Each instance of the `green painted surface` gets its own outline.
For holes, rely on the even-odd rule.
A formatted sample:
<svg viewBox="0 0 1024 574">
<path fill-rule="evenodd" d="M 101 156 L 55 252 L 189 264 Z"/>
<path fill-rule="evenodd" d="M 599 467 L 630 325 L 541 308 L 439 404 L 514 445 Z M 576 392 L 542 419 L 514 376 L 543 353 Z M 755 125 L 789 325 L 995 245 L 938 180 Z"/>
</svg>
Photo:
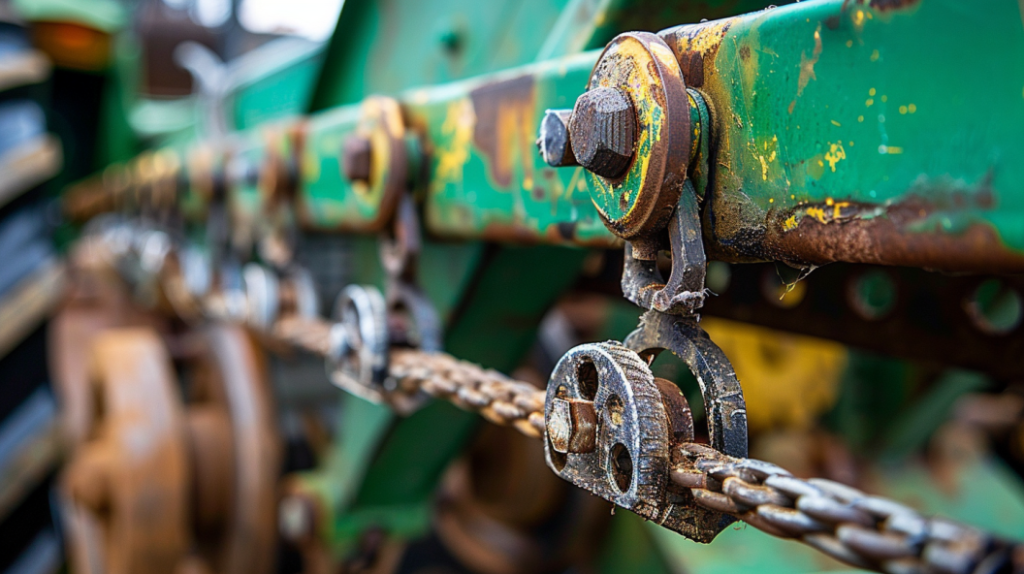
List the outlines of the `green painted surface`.
<svg viewBox="0 0 1024 574">
<path fill-rule="evenodd" d="M 424 207 L 426 228 L 434 235 L 447 238 L 479 238 L 509 241 L 613 245 L 614 237 L 605 229 L 590 201 L 582 168 L 564 170 L 547 167 L 535 149 L 536 127 L 548 107 L 570 107 L 584 88 L 597 53 L 588 53 L 554 62 L 531 65 L 494 75 L 437 87 L 414 90 L 400 95 L 410 125 L 430 144 L 431 176 Z M 353 104 L 314 115 L 309 122 L 308 144 L 303 157 L 302 200 L 304 221 L 318 229 L 344 229 L 365 226 L 376 217 L 380 192 L 355 190 L 341 173 L 340 157 L 345 138 L 352 133 L 359 118 L 359 108 Z"/>
<path fill-rule="evenodd" d="M 323 44 L 286 39 L 274 41 L 257 49 L 273 53 L 247 54 L 244 69 L 235 71 L 238 84 L 226 99 L 234 129 L 243 130 L 268 122 L 297 116 L 305 112 L 309 105 L 324 60 Z"/>
<path fill-rule="evenodd" d="M 307 225 L 319 229 L 332 229 L 359 228 L 367 225 L 375 219 L 381 199 L 382 189 L 357 193 L 342 173 L 341 156 L 345 140 L 355 129 L 360 117 L 360 105 L 349 105 L 315 115 L 308 121 L 308 132 L 301 162 L 301 216 Z"/>
<path fill-rule="evenodd" d="M 433 144 L 432 173 L 425 209 L 425 225 L 436 234 L 457 238 L 482 237 L 496 240 L 610 245 L 613 240 L 590 201 L 582 168 L 554 169 L 544 164 L 535 147 L 536 130 L 546 108 L 572 107 L 577 95 L 582 93 L 597 54 L 590 52 L 554 62 L 532 65 L 491 77 L 443 87 L 414 91 L 404 95 L 411 118 L 427 127 L 427 139 Z"/>
<path fill-rule="evenodd" d="M 391 0 L 387 2 L 346 2 L 339 19 L 338 29 L 329 46 L 326 66 L 331 72 L 322 76 L 313 103 L 314 110 L 358 102 L 368 94 L 394 95 L 413 87 L 445 83 L 527 63 L 533 61 L 562 10 L 565 0 L 503 0 L 488 2 L 473 0 Z"/>
<path fill-rule="evenodd" d="M 611 519 L 608 533 L 598 554 L 596 571 L 602 574 L 636 573 L 641 574 L 667 574 L 673 571 L 658 552 L 655 539 L 656 535 L 646 528 L 644 520 L 632 513 L 619 510 Z"/>
<path fill-rule="evenodd" d="M 713 24 L 690 49 L 705 53 L 703 90 L 718 112 L 715 123 L 719 152 L 712 181 L 716 216 L 741 219 L 715 228 L 721 242 L 742 244 L 749 230 L 777 218 L 784 232 L 808 218 L 825 224 L 884 216 L 883 208 L 920 198 L 929 211 L 926 217 L 911 216 L 906 231 L 931 231 L 956 235 L 977 222 L 992 227 L 1010 250 L 1024 252 L 1024 193 L 1024 171 L 1016 159 L 1024 150 L 1024 49 L 1024 31 L 1017 1 L 990 2 L 981 11 L 954 0 L 928 0 L 885 11 L 838 0 L 800 3 Z"/>
<path fill-rule="evenodd" d="M 841 223 L 892 218 L 886 210 L 896 210 L 900 234 L 927 232 L 955 239 L 978 223 L 997 237 L 984 244 L 990 252 L 1005 245 L 1018 259 L 1024 250 L 1024 194 L 1015 193 L 1024 183 L 1024 172 L 1013 159 L 1024 149 L 1024 134 L 1013 128 L 1024 119 L 1024 55 L 1006 52 L 1011 64 L 1003 74 L 994 59 L 975 59 L 953 42 L 925 49 L 918 39 L 937 30 L 952 38 L 962 29 L 964 9 L 951 0 L 933 0 L 913 9 L 880 12 L 834 0 L 803 3 L 705 25 L 706 34 L 686 49 L 706 52 L 704 84 L 700 88 L 712 111 L 712 138 L 705 236 L 726 249 L 712 249 L 713 255 L 733 259 L 772 257 L 771 244 L 807 223 L 841 229 Z M 397 92 L 410 130 L 423 140 L 430 163 L 430 176 L 422 197 L 425 227 L 431 235 L 448 239 L 484 239 L 509 242 L 614 246 L 618 241 L 604 228 L 589 197 L 594 184 L 581 168 L 552 169 L 542 162 L 533 143 L 545 109 L 570 107 L 584 89 L 597 52 L 586 52 L 458 82 Z M 341 148 L 360 116 L 358 103 L 313 114 L 302 162 L 301 219 L 309 227 L 328 230 L 362 230 L 378 216 L 379 189 L 354 189 L 340 173 Z M 1024 43 L 1017 4 L 1004 1 L 996 5 L 998 33 L 979 35 L 976 42 Z M 992 80 L 982 96 L 968 83 L 948 81 L 938 90 L 928 79 L 942 76 L 954 63 L 966 70 L 972 62 Z M 328 67 L 333 77 L 348 72 Z M 890 253 L 899 254 L 898 240 Z M 984 108 L 974 105 L 983 96 Z"/>
</svg>

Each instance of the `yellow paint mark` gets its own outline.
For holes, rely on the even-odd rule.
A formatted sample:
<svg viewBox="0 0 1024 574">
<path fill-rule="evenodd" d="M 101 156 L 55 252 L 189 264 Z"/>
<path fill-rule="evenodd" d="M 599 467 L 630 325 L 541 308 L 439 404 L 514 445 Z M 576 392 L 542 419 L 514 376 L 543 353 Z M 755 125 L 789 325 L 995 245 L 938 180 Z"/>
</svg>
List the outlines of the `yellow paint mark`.
<svg viewBox="0 0 1024 574">
<path fill-rule="evenodd" d="M 841 123 L 833 119 L 831 122 L 832 124 L 838 127 L 841 127 Z"/>
<path fill-rule="evenodd" d="M 762 177 L 764 181 L 767 181 L 767 175 L 769 164 L 775 160 L 777 151 L 773 150 L 770 155 L 766 157 L 762 155 L 756 155 L 756 156 L 760 163 L 762 168 Z"/>
<path fill-rule="evenodd" d="M 851 40 L 847 40 L 846 45 L 849 49 L 850 48 L 853 46 L 853 41 Z"/>
<path fill-rule="evenodd" d="M 820 207 L 808 207 L 805 212 L 807 216 L 813 217 L 815 219 L 824 224 L 829 222 L 826 219 L 826 213 L 824 209 Z"/>
<path fill-rule="evenodd" d="M 854 142 L 852 140 L 848 142 L 848 146 L 852 147 L 854 146 Z"/>
<path fill-rule="evenodd" d="M 917 108 L 915 104 L 912 103 L 908 105 L 908 112 L 912 114 L 916 112 Z"/>
<path fill-rule="evenodd" d="M 725 33 L 732 24 L 732 20 L 724 19 L 712 24 L 701 28 L 696 37 L 688 39 L 688 46 L 680 46 L 691 52 L 696 52 L 705 55 L 720 44 Z"/>
<path fill-rule="evenodd" d="M 801 96 L 803 91 L 811 79 L 816 79 L 814 66 L 818 61 L 822 51 L 821 28 L 820 22 L 813 35 L 815 44 L 810 58 L 807 58 L 805 52 L 801 52 L 800 74 L 799 72 L 797 97 Z"/>
<path fill-rule="evenodd" d="M 865 15 L 863 10 L 856 10 L 853 14 L 853 22 L 856 27 L 860 29 L 863 25 L 865 20 Z"/>
<path fill-rule="evenodd" d="M 872 98 L 868 98 L 865 103 L 866 107 L 870 107 L 874 104 L 874 100 Z"/>
<path fill-rule="evenodd" d="M 893 155 L 898 155 L 903 153 L 903 149 L 902 147 L 894 146 L 888 146 L 887 149 L 887 153 Z"/>
<path fill-rule="evenodd" d="M 791 200 L 795 200 L 795 194 L 791 194 Z"/>
<path fill-rule="evenodd" d="M 874 62 L 879 60 L 880 59 L 880 55 L 878 50 L 876 48 L 872 53 L 870 57 L 870 61 Z"/>
<path fill-rule="evenodd" d="M 864 121 L 864 117 L 865 116 L 861 115 L 859 116 L 858 117 L 858 122 L 861 123 Z"/>
<path fill-rule="evenodd" d="M 836 164 L 846 158 L 846 154 L 841 142 L 833 143 L 830 142 L 830 151 L 824 155 L 826 161 L 828 162 L 832 172 L 836 172 Z M 831 202 L 831 198 L 827 201 Z"/>
<path fill-rule="evenodd" d="M 826 205 L 831 206 L 834 204 L 834 200 L 833 199 L 829 197 L 830 198 L 826 198 Z"/>
<path fill-rule="evenodd" d="M 876 94 L 876 89 L 874 88 L 870 88 L 869 91 L 869 95 L 871 96 L 875 96 Z"/>
<path fill-rule="evenodd" d="M 908 110 L 907 106 L 903 105 L 902 105 L 900 106 L 899 107 L 899 112 L 901 115 L 905 115 L 906 114 Z"/>
<path fill-rule="evenodd" d="M 774 198 L 769 198 L 769 204 L 774 203 Z"/>
<path fill-rule="evenodd" d="M 436 183 L 442 186 L 449 182 L 462 182 L 463 168 L 469 157 L 469 151 L 476 120 L 475 111 L 471 102 L 468 98 L 455 101 L 448 105 L 446 117 L 441 127 L 442 134 L 451 137 L 449 145 L 439 147 L 437 151 L 438 162 L 436 170 Z"/>
<path fill-rule="evenodd" d="M 783 226 L 784 226 L 784 230 L 788 231 L 796 228 L 797 226 L 796 215 L 792 215 L 785 220 Z"/>
</svg>

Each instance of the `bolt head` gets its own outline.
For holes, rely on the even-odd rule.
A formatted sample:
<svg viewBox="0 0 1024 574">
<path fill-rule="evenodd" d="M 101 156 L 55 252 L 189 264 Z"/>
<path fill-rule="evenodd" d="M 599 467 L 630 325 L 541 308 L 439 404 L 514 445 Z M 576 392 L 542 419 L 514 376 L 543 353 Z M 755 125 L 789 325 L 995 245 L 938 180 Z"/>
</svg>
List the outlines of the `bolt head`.
<svg viewBox="0 0 1024 574">
<path fill-rule="evenodd" d="M 345 175 L 350 182 L 369 182 L 372 164 L 372 143 L 367 136 L 353 135 L 345 140 L 342 157 L 342 168 Z"/>
<path fill-rule="evenodd" d="M 637 129 L 637 120 L 632 103 L 628 95 L 622 91 L 614 88 L 600 87 L 584 93 L 577 101 L 569 123 L 570 140 L 573 152 L 580 165 L 598 175 L 611 179 L 623 176 L 632 162 Z"/>
<path fill-rule="evenodd" d="M 579 165 L 572 151 L 568 124 L 573 110 L 560 110 L 548 109 L 541 123 L 539 137 L 536 143 L 544 160 L 550 167 L 558 167 Z"/>
<path fill-rule="evenodd" d="M 546 420 L 547 435 L 555 451 L 561 453 L 583 453 L 592 452 L 596 446 L 596 435 L 597 417 L 593 402 L 584 400 L 555 398 L 552 403 L 551 408 Z"/>
</svg>

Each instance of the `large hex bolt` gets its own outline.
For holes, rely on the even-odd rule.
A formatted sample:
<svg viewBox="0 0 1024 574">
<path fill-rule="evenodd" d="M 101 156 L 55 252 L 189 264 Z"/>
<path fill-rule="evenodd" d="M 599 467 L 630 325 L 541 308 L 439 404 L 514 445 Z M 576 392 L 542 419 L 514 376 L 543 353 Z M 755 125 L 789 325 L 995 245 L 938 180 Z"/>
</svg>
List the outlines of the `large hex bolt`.
<svg viewBox="0 0 1024 574">
<path fill-rule="evenodd" d="M 350 182 L 369 182 L 372 163 L 372 143 L 368 137 L 354 134 L 345 140 L 342 157 L 342 168 L 345 175 Z"/>
<path fill-rule="evenodd" d="M 570 140 L 573 152 L 580 165 L 598 175 L 611 179 L 621 177 L 628 169 L 632 161 L 637 129 L 637 120 L 629 95 L 619 89 L 599 87 L 588 91 L 578 98 L 569 123 Z"/>
<path fill-rule="evenodd" d="M 548 109 L 541 123 L 539 137 L 536 143 L 545 162 L 552 167 L 578 166 L 579 164 L 572 150 L 568 124 L 573 110 L 563 109 Z"/>
<path fill-rule="evenodd" d="M 584 400 L 555 398 L 553 402 L 550 414 L 546 422 L 546 426 L 548 437 L 554 450 L 561 453 L 586 453 L 591 452 L 596 448 L 597 416 L 593 402 Z"/>
</svg>

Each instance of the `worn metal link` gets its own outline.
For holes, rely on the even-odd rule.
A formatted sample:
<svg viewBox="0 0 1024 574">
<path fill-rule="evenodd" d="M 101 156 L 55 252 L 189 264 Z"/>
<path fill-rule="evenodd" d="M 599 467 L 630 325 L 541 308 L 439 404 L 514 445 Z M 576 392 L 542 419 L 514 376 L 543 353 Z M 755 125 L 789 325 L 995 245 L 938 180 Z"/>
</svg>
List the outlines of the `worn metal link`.
<svg viewBox="0 0 1024 574">
<path fill-rule="evenodd" d="M 475 364 L 457 359 L 443 352 L 426 352 L 414 349 L 396 348 L 391 351 L 389 373 L 399 390 L 411 395 L 421 391 L 431 396 L 447 400 L 459 407 L 479 414 L 495 424 L 513 426 L 528 436 L 539 439 L 544 433 L 544 392 L 528 383 L 513 380 L 496 371 L 483 368 Z M 272 335 L 283 342 L 324 357 L 329 352 L 331 323 L 325 320 L 284 317 L 275 324 Z"/>
<path fill-rule="evenodd" d="M 949 574 L 1024 572 L 1024 545 L 1001 540 L 979 530 L 947 520 L 924 517 L 907 506 L 825 479 L 799 479 L 777 465 L 758 460 L 729 457 L 703 444 L 691 443 L 679 448 L 679 462 L 669 471 L 672 482 L 691 491 L 695 503 L 711 510 L 727 513 L 769 534 L 800 541 L 836 559 L 857 567 L 895 574 L 926 573 Z M 544 390 L 443 353 L 427 353 L 411 349 L 393 349 L 391 355 L 390 374 L 406 392 L 422 391 L 479 414 L 495 424 L 512 426 L 527 436 L 542 438 L 544 431 Z M 275 330 L 278 337 L 313 353 L 324 354 L 330 324 L 324 321 L 282 319 Z"/>
<path fill-rule="evenodd" d="M 732 515 L 770 534 L 799 540 L 841 561 L 862 568 L 895 574 L 924 573 L 959 574 L 1009 572 L 1024 573 L 1024 544 L 1005 541 L 974 528 L 943 519 L 927 518 L 901 504 L 875 496 L 871 496 L 851 487 L 823 479 L 799 479 L 777 466 L 757 460 L 733 458 L 700 444 L 686 444 L 679 449 L 678 460 L 670 475 L 674 483 L 690 490 L 697 504 Z"/>
<path fill-rule="evenodd" d="M 693 503 L 713 511 L 729 514 L 773 536 L 798 540 L 838 560 L 860 568 L 895 574 L 1024 574 L 1024 543 L 1003 540 L 978 529 L 943 519 L 927 518 L 899 503 L 864 493 L 851 487 L 823 479 L 799 479 L 774 464 L 752 459 L 731 457 L 700 443 L 683 443 L 673 455 L 668 479 L 691 492 Z M 397 391 L 414 395 L 421 392 L 479 414 L 494 424 L 511 426 L 529 437 L 544 437 L 545 390 L 444 353 L 397 347 L 391 349 L 388 375 Z M 324 357 L 330 352 L 332 322 L 319 318 L 288 315 L 279 318 L 264 334 L 274 341 Z M 238 320 L 229 311 L 224 294 L 213 292 L 201 302 L 205 316 L 216 319 Z"/>
</svg>

